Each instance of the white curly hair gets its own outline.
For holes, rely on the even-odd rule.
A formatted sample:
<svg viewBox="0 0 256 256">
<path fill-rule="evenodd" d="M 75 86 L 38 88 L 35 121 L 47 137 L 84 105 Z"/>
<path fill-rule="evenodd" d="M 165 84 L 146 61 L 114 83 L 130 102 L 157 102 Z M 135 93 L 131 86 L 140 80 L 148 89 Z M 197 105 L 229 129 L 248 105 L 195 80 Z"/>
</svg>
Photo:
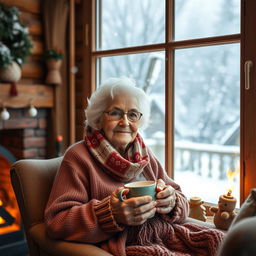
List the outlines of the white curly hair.
<svg viewBox="0 0 256 256">
<path fill-rule="evenodd" d="M 143 90 L 137 87 L 135 82 L 132 78 L 122 77 L 120 78 L 110 78 L 105 82 L 93 93 L 88 101 L 88 105 L 85 110 L 85 114 L 86 118 L 85 125 L 88 125 L 94 129 L 98 129 L 98 124 L 103 113 L 109 105 L 111 99 L 114 99 L 115 95 L 121 93 L 127 94 L 132 96 L 137 100 L 137 104 L 138 110 L 142 113 L 142 117 L 139 121 L 139 126 L 141 129 L 146 127 L 149 121 L 150 109 L 150 103 L 146 94 Z"/>
</svg>

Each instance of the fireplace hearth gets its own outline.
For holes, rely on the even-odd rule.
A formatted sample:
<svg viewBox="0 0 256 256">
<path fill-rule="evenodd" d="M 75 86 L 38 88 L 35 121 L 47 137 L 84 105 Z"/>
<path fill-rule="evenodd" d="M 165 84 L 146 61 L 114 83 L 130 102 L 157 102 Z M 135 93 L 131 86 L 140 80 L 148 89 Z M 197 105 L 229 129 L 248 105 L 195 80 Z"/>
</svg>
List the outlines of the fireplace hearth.
<svg viewBox="0 0 256 256">
<path fill-rule="evenodd" d="M 25 109 L 8 108 L 11 116 L 10 120 L 0 120 L 0 208 L 0 256 L 27 256 L 28 254 L 27 244 L 22 226 L 21 218 L 18 206 L 10 179 L 10 167 L 16 160 L 25 159 L 46 159 L 46 154 L 47 122 L 48 110 L 40 108 L 38 110 L 38 115 L 35 117 L 30 117 L 27 113 Z"/>
<path fill-rule="evenodd" d="M 12 163 L 16 161 L 16 159 L 7 149 L 0 145 L 0 256 L 24 256 L 28 254 L 28 250 L 22 226 L 21 219 L 17 203 L 15 197 L 14 192 L 11 185 L 9 174 L 10 168 Z"/>
</svg>

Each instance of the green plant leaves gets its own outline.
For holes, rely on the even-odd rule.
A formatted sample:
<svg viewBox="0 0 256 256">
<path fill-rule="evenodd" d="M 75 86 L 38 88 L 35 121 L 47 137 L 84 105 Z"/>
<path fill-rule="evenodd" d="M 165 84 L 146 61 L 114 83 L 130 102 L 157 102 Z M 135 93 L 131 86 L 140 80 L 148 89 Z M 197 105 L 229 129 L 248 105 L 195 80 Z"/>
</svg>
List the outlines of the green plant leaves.
<svg viewBox="0 0 256 256">
<path fill-rule="evenodd" d="M 20 23 L 19 16 L 19 10 L 15 7 L 8 7 L 4 4 L 0 2 L 0 39 L 1 43 L 0 46 L 0 67 L 5 67 L 9 65 L 13 61 L 17 62 L 20 66 L 24 64 L 26 57 L 31 54 L 31 50 L 33 46 L 32 41 L 29 36 L 28 29 Z M 6 49 L 6 46 L 9 50 L 9 53 Z"/>
</svg>

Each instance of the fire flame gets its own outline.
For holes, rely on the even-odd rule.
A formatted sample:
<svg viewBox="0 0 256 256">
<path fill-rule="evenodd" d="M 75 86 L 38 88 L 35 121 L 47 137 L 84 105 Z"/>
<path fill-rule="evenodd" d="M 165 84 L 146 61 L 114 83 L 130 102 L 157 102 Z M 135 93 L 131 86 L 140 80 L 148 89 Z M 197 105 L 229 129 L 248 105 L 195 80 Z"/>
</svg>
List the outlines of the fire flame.
<svg viewBox="0 0 256 256">
<path fill-rule="evenodd" d="M 3 218 L 1 216 L 0 218 L 0 224 L 3 224 L 5 222 Z M 0 198 L 0 206 L 4 205 L 3 204 L 2 200 Z"/>
<path fill-rule="evenodd" d="M 228 179 L 227 194 L 227 195 L 231 196 L 231 195 L 235 188 L 234 180 L 235 178 L 239 173 L 239 168 L 235 168 L 237 169 L 234 171 L 230 169 L 227 170 L 226 175 Z"/>
</svg>

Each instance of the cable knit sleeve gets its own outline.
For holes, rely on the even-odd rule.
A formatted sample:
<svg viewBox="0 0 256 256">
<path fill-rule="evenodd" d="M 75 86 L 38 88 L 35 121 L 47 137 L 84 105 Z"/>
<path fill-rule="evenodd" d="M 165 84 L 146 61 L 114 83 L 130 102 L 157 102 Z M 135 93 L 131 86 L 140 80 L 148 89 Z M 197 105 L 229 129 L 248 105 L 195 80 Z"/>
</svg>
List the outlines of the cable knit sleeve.
<svg viewBox="0 0 256 256">
<path fill-rule="evenodd" d="M 54 239 L 60 239 L 64 240 L 91 243 L 97 243 L 108 240 L 118 232 L 124 229 L 116 223 L 112 214 L 109 202 L 110 195 L 117 185 L 112 182 L 108 181 L 104 174 L 94 166 L 89 166 L 80 161 L 80 157 L 70 151 L 64 158 L 59 169 L 53 185 L 52 189 L 45 211 L 45 219 L 46 229 L 49 236 Z M 80 147 L 77 151 L 83 151 Z"/>
<path fill-rule="evenodd" d="M 119 225 L 118 225 L 113 216 L 110 204 L 110 197 L 108 197 L 103 200 L 95 205 L 94 209 L 99 222 L 102 228 L 105 232 L 114 232 L 121 231 L 125 228 Z"/>
</svg>

